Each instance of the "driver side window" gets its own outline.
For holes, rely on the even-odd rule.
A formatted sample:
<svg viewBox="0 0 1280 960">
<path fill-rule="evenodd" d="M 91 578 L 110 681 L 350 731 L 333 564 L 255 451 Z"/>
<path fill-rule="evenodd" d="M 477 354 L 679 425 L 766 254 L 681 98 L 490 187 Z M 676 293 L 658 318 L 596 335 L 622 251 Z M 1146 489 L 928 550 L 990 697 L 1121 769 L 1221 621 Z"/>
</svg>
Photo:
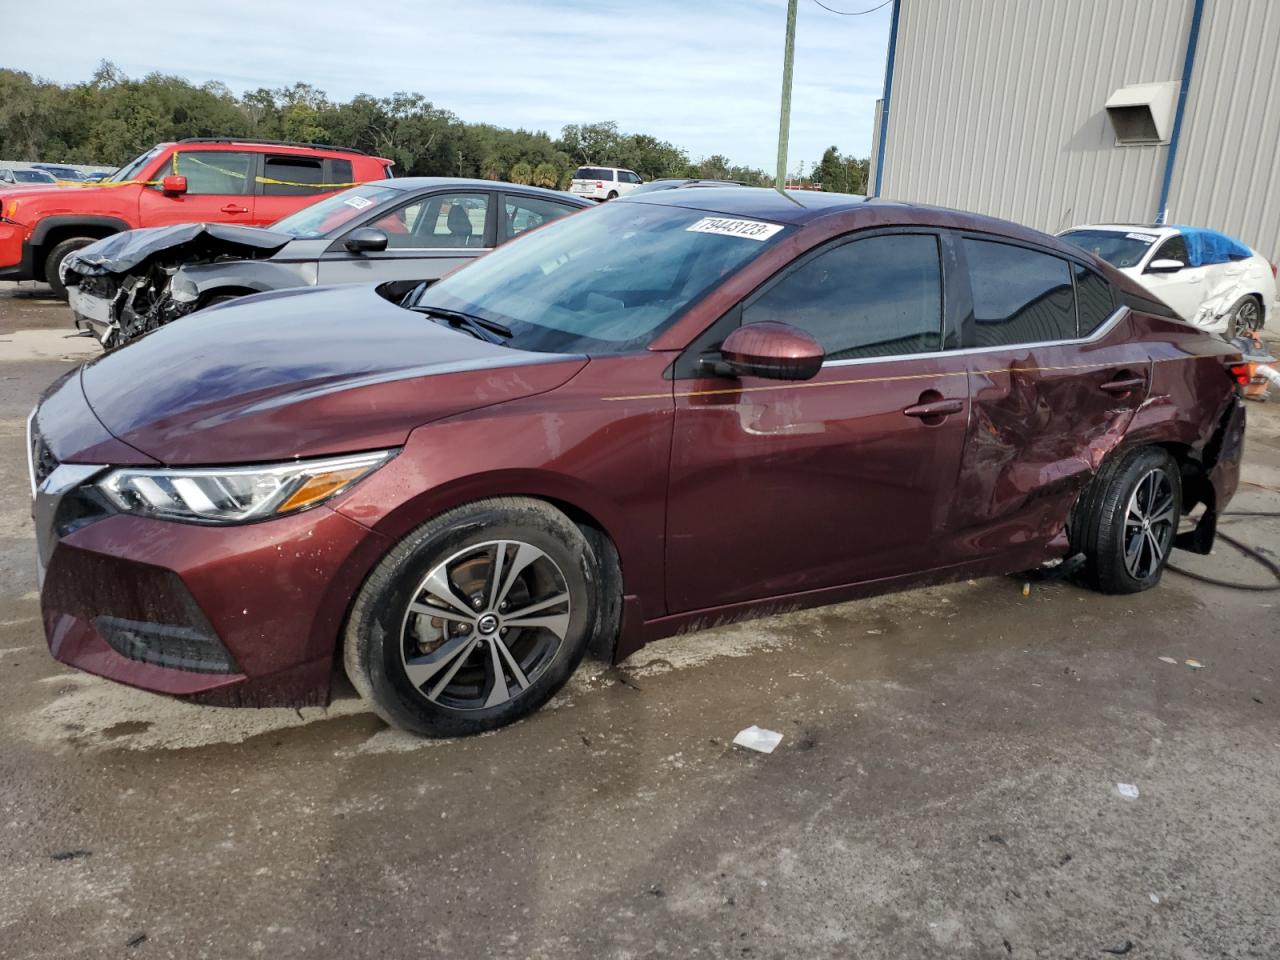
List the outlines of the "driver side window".
<svg viewBox="0 0 1280 960">
<path fill-rule="evenodd" d="M 484 244 L 489 197 L 487 193 L 452 193 L 434 195 L 406 205 L 379 218 L 367 225 L 388 234 L 390 249 L 481 248 Z"/>
<path fill-rule="evenodd" d="M 902 355 L 939 351 L 941 344 L 942 298 L 938 240 L 933 234 L 894 234 L 856 240 L 831 248 L 796 268 L 743 310 L 743 324 L 777 320 L 801 328 L 815 337 L 824 348 L 828 361 Z"/>
<path fill-rule="evenodd" d="M 1152 257 L 1152 261 L 1163 259 L 1180 261 L 1186 266 L 1188 262 L 1188 253 L 1184 236 L 1176 235 L 1165 240 L 1160 246 Z"/>
</svg>

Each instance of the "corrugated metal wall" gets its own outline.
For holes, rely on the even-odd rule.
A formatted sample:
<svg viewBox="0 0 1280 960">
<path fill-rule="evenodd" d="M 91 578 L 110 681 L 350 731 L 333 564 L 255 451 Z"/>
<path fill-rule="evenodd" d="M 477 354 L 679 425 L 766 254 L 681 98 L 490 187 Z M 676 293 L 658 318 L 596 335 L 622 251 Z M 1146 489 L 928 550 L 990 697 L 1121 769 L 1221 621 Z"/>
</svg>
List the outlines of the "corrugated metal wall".
<svg viewBox="0 0 1280 960">
<path fill-rule="evenodd" d="M 1091 220 L 1148 221 L 1154 217 L 1167 146 L 1118 146 L 1103 106 L 1112 92 L 1123 85 L 1180 79 L 1192 2 L 1185 0 L 902 0 L 902 7 L 884 165 L 883 196 L 966 209 L 1010 219 L 1050 231 Z"/>
<path fill-rule="evenodd" d="M 1207 0 L 1169 203 L 1169 222 L 1208 226 L 1236 236 L 1274 260 L 1280 260 L 1280 60 L 1280 3 L 1275 0 Z"/>
</svg>

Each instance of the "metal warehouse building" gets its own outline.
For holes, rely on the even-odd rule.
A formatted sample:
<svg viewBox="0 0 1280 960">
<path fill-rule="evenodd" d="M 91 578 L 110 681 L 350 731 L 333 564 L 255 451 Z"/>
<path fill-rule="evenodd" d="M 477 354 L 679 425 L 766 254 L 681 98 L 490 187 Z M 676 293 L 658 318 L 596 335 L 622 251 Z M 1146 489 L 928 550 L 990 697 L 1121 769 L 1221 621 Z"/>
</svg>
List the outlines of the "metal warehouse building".
<svg viewBox="0 0 1280 960">
<path fill-rule="evenodd" d="M 1010 219 L 1053 232 L 1084 222 L 1180 223 L 1211 227 L 1240 238 L 1276 262 L 1280 254 L 1280 0 L 895 0 L 884 95 L 879 107 L 872 153 L 872 183 L 883 197 L 950 206 Z"/>
</svg>

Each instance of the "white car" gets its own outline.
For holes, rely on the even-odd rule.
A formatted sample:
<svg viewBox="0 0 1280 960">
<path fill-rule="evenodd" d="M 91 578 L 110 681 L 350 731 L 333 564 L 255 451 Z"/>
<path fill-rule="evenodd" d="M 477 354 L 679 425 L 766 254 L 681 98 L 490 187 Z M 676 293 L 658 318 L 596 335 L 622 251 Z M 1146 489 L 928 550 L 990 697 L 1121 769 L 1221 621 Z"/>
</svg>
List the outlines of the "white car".
<svg viewBox="0 0 1280 960">
<path fill-rule="evenodd" d="M 1247 331 L 1262 329 L 1270 319 L 1276 306 L 1276 266 L 1247 245 L 1216 231 L 1186 226 L 1094 224 L 1074 227 L 1058 235 L 1064 240 L 1077 244 L 1126 273 L 1193 324 L 1231 339 Z"/>
<path fill-rule="evenodd" d="M 568 191 L 577 196 L 602 201 L 615 199 L 628 193 L 643 182 L 635 172 L 628 169 L 604 167 L 584 166 L 576 170 Z"/>
</svg>

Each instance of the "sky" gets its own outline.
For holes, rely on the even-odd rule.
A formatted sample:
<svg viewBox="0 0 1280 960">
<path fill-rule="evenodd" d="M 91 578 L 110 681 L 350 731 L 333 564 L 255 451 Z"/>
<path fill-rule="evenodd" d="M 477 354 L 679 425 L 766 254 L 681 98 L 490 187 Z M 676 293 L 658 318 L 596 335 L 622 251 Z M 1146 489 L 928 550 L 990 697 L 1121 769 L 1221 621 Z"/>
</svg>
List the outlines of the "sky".
<svg viewBox="0 0 1280 960">
<path fill-rule="evenodd" d="M 3 65 L 64 84 L 88 79 L 100 60 L 110 60 L 132 77 L 158 71 L 198 82 L 220 80 L 236 92 L 308 82 L 340 101 L 362 92 L 381 97 L 397 91 L 415 91 L 465 120 L 558 133 L 565 124 L 615 120 L 623 132 L 646 132 L 686 149 L 694 159 L 720 152 L 739 164 L 775 169 L 786 0 L 650 0 L 645 4 L 590 0 L 386 0 L 366 4 L 350 0 L 233 0 L 172 6 L 144 3 L 145 15 L 125 12 L 132 4 L 104 6 L 99 0 L 62 0 L 54 17 L 36 2 L 7 4 Z M 890 6 L 862 16 L 837 16 L 810 0 L 799 0 L 789 169 L 816 162 L 828 145 L 860 157 L 869 153 L 873 110 L 883 84 Z M 850 12 L 873 7 L 882 0 L 824 0 L 827 6 Z"/>
</svg>

